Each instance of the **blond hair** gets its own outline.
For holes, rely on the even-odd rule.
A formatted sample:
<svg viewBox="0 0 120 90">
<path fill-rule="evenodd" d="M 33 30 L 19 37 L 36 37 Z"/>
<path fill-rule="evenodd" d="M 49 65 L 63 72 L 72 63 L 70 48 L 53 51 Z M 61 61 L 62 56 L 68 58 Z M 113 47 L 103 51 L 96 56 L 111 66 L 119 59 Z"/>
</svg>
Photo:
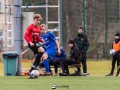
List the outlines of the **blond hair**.
<svg viewBox="0 0 120 90">
<path fill-rule="evenodd" d="M 46 27 L 46 24 L 41 24 L 40 26 L 42 27 Z"/>
</svg>

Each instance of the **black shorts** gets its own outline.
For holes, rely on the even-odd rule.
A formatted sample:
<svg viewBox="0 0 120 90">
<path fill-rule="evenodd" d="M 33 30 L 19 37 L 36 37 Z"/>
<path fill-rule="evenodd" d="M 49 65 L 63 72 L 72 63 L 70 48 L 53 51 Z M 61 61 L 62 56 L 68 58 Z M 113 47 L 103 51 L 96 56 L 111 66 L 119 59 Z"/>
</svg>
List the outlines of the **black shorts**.
<svg viewBox="0 0 120 90">
<path fill-rule="evenodd" d="M 33 42 L 34 44 L 34 46 L 30 46 L 30 44 L 28 44 L 28 47 L 32 50 L 34 54 L 37 54 L 38 52 L 38 48 L 43 46 L 41 44 L 37 42 Z"/>
</svg>

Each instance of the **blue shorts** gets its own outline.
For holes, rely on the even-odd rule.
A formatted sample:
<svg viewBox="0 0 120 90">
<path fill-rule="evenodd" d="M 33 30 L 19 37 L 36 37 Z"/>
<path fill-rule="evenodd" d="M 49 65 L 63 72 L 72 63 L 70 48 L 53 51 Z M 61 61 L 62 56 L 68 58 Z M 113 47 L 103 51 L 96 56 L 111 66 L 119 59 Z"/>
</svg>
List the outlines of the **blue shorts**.
<svg viewBox="0 0 120 90">
<path fill-rule="evenodd" d="M 45 51 L 45 52 L 48 56 L 48 60 L 49 59 L 53 60 L 57 52 L 56 48 L 54 47 L 49 47 L 51 48 L 47 48 Z"/>
</svg>

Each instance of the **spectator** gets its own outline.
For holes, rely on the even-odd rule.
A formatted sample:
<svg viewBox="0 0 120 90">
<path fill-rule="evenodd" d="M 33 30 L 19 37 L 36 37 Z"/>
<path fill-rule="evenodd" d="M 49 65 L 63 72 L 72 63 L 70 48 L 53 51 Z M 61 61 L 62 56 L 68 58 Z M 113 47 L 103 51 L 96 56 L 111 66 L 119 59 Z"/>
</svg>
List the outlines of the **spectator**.
<svg viewBox="0 0 120 90">
<path fill-rule="evenodd" d="M 74 39 L 74 41 L 77 45 L 82 55 L 81 64 L 82 62 L 83 70 L 83 74 L 86 75 L 87 75 L 87 68 L 86 59 L 87 59 L 86 55 L 89 45 L 88 39 L 86 35 L 85 35 L 83 31 L 83 27 L 78 27 L 77 32 L 78 30 L 78 34 Z"/>
<path fill-rule="evenodd" d="M 112 45 L 112 49 L 116 50 L 115 51 L 115 55 L 113 55 L 112 60 L 112 65 L 111 72 L 107 75 L 105 76 L 113 76 L 114 75 L 114 71 L 116 62 L 117 62 L 117 67 L 119 67 L 120 57 L 119 53 L 120 51 L 120 34 L 118 33 L 116 33 L 114 39 L 115 37 L 115 39 Z M 117 77 L 119 74 L 119 69 L 116 71 L 118 71 L 116 75 Z"/>
<path fill-rule="evenodd" d="M 62 69 L 63 72 L 63 68 L 62 63 L 65 59 L 66 61 L 66 54 L 63 47 L 60 47 L 60 52 L 61 50 L 60 54 L 57 53 L 53 61 L 53 63 L 55 70 L 55 76 L 59 74 L 57 74 L 58 72 L 58 66 L 59 64 Z"/>
<path fill-rule="evenodd" d="M 69 75 L 70 75 L 68 67 L 68 65 L 79 64 L 80 64 L 81 56 L 81 54 L 77 46 L 74 42 L 75 41 L 71 40 L 68 42 L 68 44 L 71 50 L 70 51 L 70 58 L 66 60 L 65 59 L 62 63 L 63 67 L 63 73 L 60 73 L 61 77 L 62 76 L 66 75 L 64 76 Z M 80 76 L 80 68 L 81 67 L 77 66 L 77 70 L 78 70 Z"/>
</svg>

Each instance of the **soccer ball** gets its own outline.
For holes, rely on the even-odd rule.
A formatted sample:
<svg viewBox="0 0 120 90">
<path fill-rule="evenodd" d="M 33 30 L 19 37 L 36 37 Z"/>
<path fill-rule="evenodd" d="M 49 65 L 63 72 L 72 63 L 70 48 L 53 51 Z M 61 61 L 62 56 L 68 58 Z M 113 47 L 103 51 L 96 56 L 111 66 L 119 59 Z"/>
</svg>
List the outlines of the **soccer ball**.
<svg viewBox="0 0 120 90">
<path fill-rule="evenodd" d="M 116 51 L 113 49 L 110 50 L 110 55 L 114 56 Z"/>
<path fill-rule="evenodd" d="M 32 78 L 38 78 L 39 74 L 39 71 L 37 70 L 32 70 L 30 76 Z"/>
<path fill-rule="evenodd" d="M 56 89 L 56 85 L 52 85 L 51 88 L 54 90 Z"/>
</svg>

